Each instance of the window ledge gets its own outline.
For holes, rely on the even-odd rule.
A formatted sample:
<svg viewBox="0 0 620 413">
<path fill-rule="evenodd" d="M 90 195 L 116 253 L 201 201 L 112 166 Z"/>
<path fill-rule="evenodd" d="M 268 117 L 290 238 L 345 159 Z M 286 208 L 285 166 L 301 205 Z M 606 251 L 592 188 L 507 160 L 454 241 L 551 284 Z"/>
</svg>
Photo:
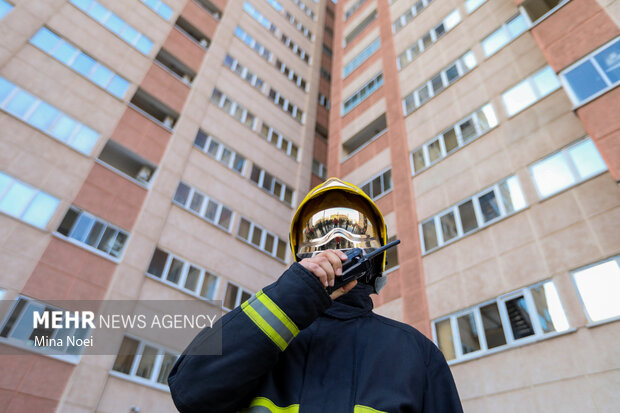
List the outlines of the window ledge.
<svg viewBox="0 0 620 413">
<path fill-rule="evenodd" d="M 112 262 L 116 264 L 120 263 L 124 254 L 126 246 L 128 243 L 131 234 L 128 232 L 128 236 L 127 240 L 123 249 L 123 254 L 118 257 L 113 257 L 95 248 L 69 237 L 63 235 L 57 232 L 53 232 L 52 235 L 57 238 L 67 242 L 85 250 L 99 256 Z"/>
<path fill-rule="evenodd" d="M 620 315 L 606 319 L 586 324 L 587 329 L 588 328 L 592 328 L 611 323 L 618 321 L 620 321 Z"/>
<path fill-rule="evenodd" d="M 287 263 L 283 260 L 276 256 L 271 254 L 257 246 L 249 241 L 244 239 L 241 237 L 237 235 L 235 238 L 244 243 L 248 245 L 274 259 L 282 264 L 286 265 Z M 282 240 L 283 239 L 278 236 L 278 238 Z M 223 306 L 224 309 L 228 309 L 227 308 Z M 287 245 L 287 251 L 289 247 Z"/>
<path fill-rule="evenodd" d="M 174 129 L 165 125 L 160 121 L 154 117 L 130 102 L 126 105 L 129 107 L 153 122 L 160 127 L 170 133 L 173 133 Z"/>
<path fill-rule="evenodd" d="M 140 187 L 141 188 L 147 190 L 150 188 L 151 182 L 153 180 L 155 172 L 153 176 L 149 182 L 143 182 L 136 179 L 130 176 L 97 158 L 94 162 L 113 172 L 119 175 Z"/>
<path fill-rule="evenodd" d="M 531 23 L 530 25 L 530 29 L 534 28 L 535 27 L 539 24 L 546 20 L 548 18 L 558 10 L 570 2 L 570 0 L 564 0 L 564 1 L 557 5 L 542 16 L 537 20 L 536 21 Z M 529 21 L 529 17 L 528 15 L 528 19 Z"/>
<path fill-rule="evenodd" d="M 180 76 L 164 65 L 158 61 L 153 59 L 153 63 L 168 73 L 185 86 L 189 88 L 191 88 L 192 84 L 192 82 Z"/>
<path fill-rule="evenodd" d="M 141 385 L 157 390 L 168 393 L 170 392 L 168 385 L 163 385 L 159 383 L 152 382 L 148 380 L 137 377 L 132 376 L 111 370 L 109 371 L 109 375 L 119 379 L 128 381 L 137 384 Z"/>
<path fill-rule="evenodd" d="M 340 163 L 343 163 L 354 156 L 368 146 L 373 142 L 379 139 L 379 138 L 387 133 L 389 129 L 386 126 L 386 128 L 375 135 L 369 140 L 359 147 L 345 156 L 345 157 L 341 159 Z"/>
<path fill-rule="evenodd" d="M 400 265 L 398 265 L 396 266 L 391 268 L 383 272 L 383 276 L 388 275 L 393 272 L 394 272 L 400 268 Z"/>
<path fill-rule="evenodd" d="M 208 51 L 208 45 L 204 46 L 184 30 L 180 27 L 177 24 L 173 27 L 180 33 L 194 44 L 204 51 Z"/>
<path fill-rule="evenodd" d="M 172 203 L 177 206 L 181 208 L 182 210 L 191 214 L 199 218 L 203 221 L 206 222 L 219 230 L 223 231 L 229 235 L 233 235 L 230 229 L 228 229 L 224 228 L 213 222 L 207 219 L 201 215 L 197 213 L 188 207 L 188 208 L 180 204 L 173 200 Z M 232 228 L 232 223 L 235 217 L 235 213 L 233 210 L 233 214 L 231 217 L 231 226 Z M 224 204 L 219 203 L 222 205 Z"/>
<path fill-rule="evenodd" d="M 21 340 L 18 340 L 4 337 L 0 337 L 0 344 L 4 344 L 9 346 L 15 348 L 27 351 L 34 354 L 55 359 L 72 365 L 77 365 L 79 362 L 81 355 L 57 354 L 47 354 L 43 351 L 38 349 L 35 347 L 24 344 Z"/>
<path fill-rule="evenodd" d="M 213 304 L 213 301 L 218 301 L 213 298 L 207 298 L 202 296 L 197 293 L 191 291 L 163 279 L 163 274 L 162 277 L 158 277 L 147 272 L 145 274 L 146 277 L 173 289 L 177 291 L 190 296 L 193 298 L 198 299 L 205 302 L 209 304 Z M 222 308 L 221 304 L 219 307 Z"/>
<path fill-rule="evenodd" d="M 512 343 L 503 345 L 489 350 L 476 352 L 457 360 L 455 359 L 448 361 L 448 365 L 454 365 L 478 359 L 508 350 L 540 342 L 549 339 L 573 333 L 577 331 L 577 328 L 571 328 L 560 332 L 548 333 L 543 335 L 526 338 Z"/>
</svg>

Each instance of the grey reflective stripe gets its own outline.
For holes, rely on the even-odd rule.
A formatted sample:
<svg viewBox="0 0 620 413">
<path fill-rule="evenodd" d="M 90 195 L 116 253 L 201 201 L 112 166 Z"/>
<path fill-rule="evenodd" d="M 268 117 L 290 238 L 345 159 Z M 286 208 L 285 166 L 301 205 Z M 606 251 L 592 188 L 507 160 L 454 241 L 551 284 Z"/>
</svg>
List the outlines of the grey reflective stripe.
<svg viewBox="0 0 620 413">
<path fill-rule="evenodd" d="M 286 325 L 263 304 L 256 295 L 251 297 L 248 301 L 248 305 L 254 309 L 281 337 L 287 344 L 291 342 L 295 336 L 293 334 Z"/>
</svg>

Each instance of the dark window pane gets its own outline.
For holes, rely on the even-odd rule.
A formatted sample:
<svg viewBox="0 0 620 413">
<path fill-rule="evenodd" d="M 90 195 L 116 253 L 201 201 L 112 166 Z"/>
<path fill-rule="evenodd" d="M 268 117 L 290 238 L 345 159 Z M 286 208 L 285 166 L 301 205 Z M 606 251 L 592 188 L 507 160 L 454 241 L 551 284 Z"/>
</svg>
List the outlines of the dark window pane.
<svg viewBox="0 0 620 413">
<path fill-rule="evenodd" d="M 473 203 L 471 200 L 459 205 L 459 210 L 463 232 L 464 234 L 477 228 L 478 227 L 477 220 L 475 214 Z"/>
<path fill-rule="evenodd" d="M 259 183 L 260 175 L 261 170 L 255 165 L 253 165 L 251 174 L 250 179 L 252 181 L 256 183 L 257 184 Z"/>
<path fill-rule="evenodd" d="M 449 212 L 441 217 L 440 219 L 442 230 L 443 237 L 443 241 L 446 242 L 456 237 L 457 235 L 457 231 L 455 218 L 453 213 Z"/>
<path fill-rule="evenodd" d="M 210 221 L 214 221 L 217 212 L 218 204 L 212 200 L 210 199 L 209 199 L 204 213 L 204 217 Z"/>
<path fill-rule="evenodd" d="M 175 362 L 177 357 L 169 353 L 165 353 L 160 370 L 158 377 L 157 382 L 161 384 L 167 385 L 167 379 L 170 372 Z"/>
<path fill-rule="evenodd" d="M 262 235 L 262 230 L 259 228 L 258 227 L 254 227 L 252 235 L 252 239 L 251 242 L 255 245 L 259 247 L 260 247 Z"/>
<path fill-rule="evenodd" d="M 197 286 L 198 281 L 200 276 L 200 270 L 194 266 L 190 266 L 188 273 L 186 278 L 184 287 L 187 289 L 191 291 L 195 291 Z"/>
<path fill-rule="evenodd" d="M 245 240 L 248 240 L 249 236 L 250 228 L 250 222 L 245 219 L 241 218 L 238 231 L 238 236 L 239 236 Z"/>
<path fill-rule="evenodd" d="M 473 313 L 470 313 L 463 316 L 457 317 L 457 323 L 459 330 L 461 345 L 463 354 L 467 354 L 475 351 L 480 350 L 480 346 L 479 337 Z"/>
<path fill-rule="evenodd" d="M 202 149 L 205 145 L 207 139 L 207 135 L 203 132 L 200 130 L 199 130 L 196 136 L 194 144 Z"/>
<path fill-rule="evenodd" d="M 286 257 L 287 243 L 281 240 L 278 240 L 276 255 L 279 259 L 284 260 L 286 259 Z"/>
<path fill-rule="evenodd" d="M 172 262 L 169 269 L 166 279 L 171 282 L 176 284 L 179 281 L 183 267 L 183 262 L 175 258 L 173 258 Z"/>
<path fill-rule="evenodd" d="M 57 231 L 61 234 L 68 236 L 69 233 L 79 214 L 76 210 L 70 208 L 67 212 Z"/>
<path fill-rule="evenodd" d="M 422 148 L 419 149 L 413 153 L 413 163 L 415 171 L 418 172 L 425 167 L 425 162 Z"/>
<path fill-rule="evenodd" d="M 391 169 L 390 169 L 383 174 L 383 188 L 384 192 L 389 191 L 392 187 L 392 174 Z"/>
<path fill-rule="evenodd" d="M 373 198 L 378 196 L 383 192 L 381 186 L 381 178 L 380 176 L 373 179 L 372 184 L 372 188 Z"/>
<path fill-rule="evenodd" d="M 185 204 L 190 191 L 190 187 L 181 182 L 178 186 L 173 200 L 181 204 Z"/>
<path fill-rule="evenodd" d="M 161 277 L 168 255 L 167 253 L 157 248 L 156 248 L 153 255 L 149 266 L 147 272 L 152 275 L 159 277 Z"/>
<path fill-rule="evenodd" d="M 480 207 L 485 223 L 490 221 L 500 216 L 500 214 L 497 202 L 494 191 L 491 191 L 479 197 Z"/>
<path fill-rule="evenodd" d="M 219 219 L 219 221 L 218 225 L 226 229 L 230 228 L 232 214 L 231 210 L 225 207 L 222 207 L 221 213 Z"/>
<path fill-rule="evenodd" d="M 107 227 L 97 247 L 100 251 L 109 252 L 113 245 L 118 231 L 111 227 Z"/>
<path fill-rule="evenodd" d="M 430 220 L 422 224 L 424 244 L 425 251 L 428 251 L 433 248 L 437 247 L 438 244 L 436 231 L 435 228 L 434 220 Z"/>
<path fill-rule="evenodd" d="M 151 377 L 153 370 L 156 358 L 158 351 L 156 348 L 146 345 L 145 345 L 143 349 L 142 355 L 136 372 L 136 376 L 148 379 Z"/>
<path fill-rule="evenodd" d="M 480 308 L 480 311 L 488 349 L 491 349 L 506 344 L 506 341 L 498 308 L 497 303 L 492 303 Z"/>
<path fill-rule="evenodd" d="M 456 65 L 453 65 L 453 66 L 447 69 L 445 73 L 446 73 L 446 77 L 449 84 L 458 78 L 458 70 Z"/>
<path fill-rule="evenodd" d="M 274 242 L 275 241 L 274 237 L 270 234 L 266 234 L 265 244 L 264 249 L 269 252 L 271 253 L 273 252 Z"/>
<path fill-rule="evenodd" d="M 436 94 L 443 89 L 444 85 L 443 86 L 443 81 L 440 74 L 438 74 L 432 78 L 431 81 L 432 86 L 434 93 L 435 94 Z"/>
<path fill-rule="evenodd" d="M 474 138 L 477 134 L 473 121 L 470 118 L 459 125 L 461 132 L 464 144 Z"/>
<path fill-rule="evenodd" d="M 199 214 L 204 200 L 204 196 L 198 192 L 194 192 L 189 208 Z"/>
<path fill-rule="evenodd" d="M 213 299 L 215 295 L 215 292 L 217 284 L 217 278 L 215 275 L 205 272 L 204 279 L 201 288 L 200 295 L 207 299 Z"/>
<path fill-rule="evenodd" d="M 105 224 L 99 221 L 96 221 L 94 225 L 92 227 L 85 242 L 89 245 L 91 246 L 95 246 L 99 239 L 105 227 Z"/>
<path fill-rule="evenodd" d="M 455 130 L 454 131 L 454 128 L 449 130 L 443 134 L 444 141 L 446 152 L 449 153 L 458 147 L 458 142 Z"/>
<path fill-rule="evenodd" d="M 124 337 L 122 342 L 116 359 L 113 365 L 113 370 L 125 374 L 129 374 L 132 366 L 135 355 L 137 351 L 139 342 L 136 340 L 126 337 Z"/>
<path fill-rule="evenodd" d="M 224 307 L 231 309 L 235 307 L 236 305 L 236 299 L 238 292 L 238 287 L 234 285 L 230 284 L 228 284 L 223 303 Z"/>
<path fill-rule="evenodd" d="M 440 145 L 439 140 L 437 139 L 429 144 L 427 148 L 428 150 L 429 157 L 430 163 L 432 163 L 436 161 L 442 157 Z"/>
<path fill-rule="evenodd" d="M 505 302 L 508 315 L 511 325 L 513 336 L 515 340 L 525 337 L 530 336 L 534 334 L 534 329 L 529 315 L 524 297 L 521 296 Z"/>
</svg>

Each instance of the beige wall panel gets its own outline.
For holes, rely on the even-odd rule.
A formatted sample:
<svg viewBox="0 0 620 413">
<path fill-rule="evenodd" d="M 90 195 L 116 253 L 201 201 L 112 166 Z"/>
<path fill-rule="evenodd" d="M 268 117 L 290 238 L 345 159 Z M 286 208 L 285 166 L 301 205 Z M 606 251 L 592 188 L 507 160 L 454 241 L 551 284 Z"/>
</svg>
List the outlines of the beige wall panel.
<svg viewBox="0 0 620 413">
<path fill-rule="evenodd" d="M 389 148 L 387 148 L 349 174 L 342 178 L 345 181 L 358 185 L 366 181 L 384 169 L 388 168 L 391 165 Z"/>
<path fill-rule="evenodd" d="M 139 406 L 142 411 L 174 411 L 175 407 L 168 392 L 151 388 L 125 380 L 110 376 L 107 381 L 99 402 L 97 408 L 97 412 L 108 413 L 126 411 L 130 411 L 132 406 Z"/>
<path fill-rule="evenodd" d="M 375 76 L 382 72 L 382 62 L 380 59 L 375 62 L 371 64 L 368 68 L 358 75 L 357 75 L 355 79 L 345 87 L 344 87 L 341 95 L 342 97 L 342 103 L 347 99 L 355 92 L 368 82 Z"/>
<path fill-rule="evenodd" d="M 346 142 L 350 138 L 369 124 L 373 120 L 377 118 L 386 111 L 386 100 L 382 98 L 375 103 L 364 112 L 343 127 L 341 132 L 342 142 Z"/>
<path fill-rule="evenodd" d="M 394 320 L 402 321 L 403 310 L 402 309 L 402 298 L 398 298 L 378 307 L 373 310 L 375 313 Z"/>
</svg>

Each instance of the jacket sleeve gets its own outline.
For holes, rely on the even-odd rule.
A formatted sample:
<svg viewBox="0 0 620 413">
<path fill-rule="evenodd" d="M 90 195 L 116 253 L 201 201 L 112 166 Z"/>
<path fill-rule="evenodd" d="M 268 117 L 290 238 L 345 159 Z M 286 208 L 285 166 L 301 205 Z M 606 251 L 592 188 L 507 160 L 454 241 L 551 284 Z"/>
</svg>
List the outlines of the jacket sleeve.
<svg viewBox="0 0 620 413">
<path fill-rule="evenodd" d="M 450 369 L 441 351 L 432 343 L 430 343 L 430 353 L 429 362 L 427 368 L 427 374 L 424 393 L 423 413 L 463 413 L 462 407 L 456 386 Z"/>
<path fill-rule="evenodd" d="M 239 307 L 222 317 L 213 328 L 201 331 L 178 359 L 170 373 L 168 381 L 173 401 L 180 412 L 216 412 L 220 413 L 238 410 L 247 406 L 260 385 L 262 377 L 275 366 L 281 354 L 299 331 L 307 327 L 330 306 L 332 301 L 320 281 L 300 264 L 294 263 L 277 281 L 257 293 Z M 209 341 L 222 339 L 222 355 L 200 355 L 200 346 L 214 345 Z M 214 334 L 219 326 L 221 334 Z"/>
</svg>

